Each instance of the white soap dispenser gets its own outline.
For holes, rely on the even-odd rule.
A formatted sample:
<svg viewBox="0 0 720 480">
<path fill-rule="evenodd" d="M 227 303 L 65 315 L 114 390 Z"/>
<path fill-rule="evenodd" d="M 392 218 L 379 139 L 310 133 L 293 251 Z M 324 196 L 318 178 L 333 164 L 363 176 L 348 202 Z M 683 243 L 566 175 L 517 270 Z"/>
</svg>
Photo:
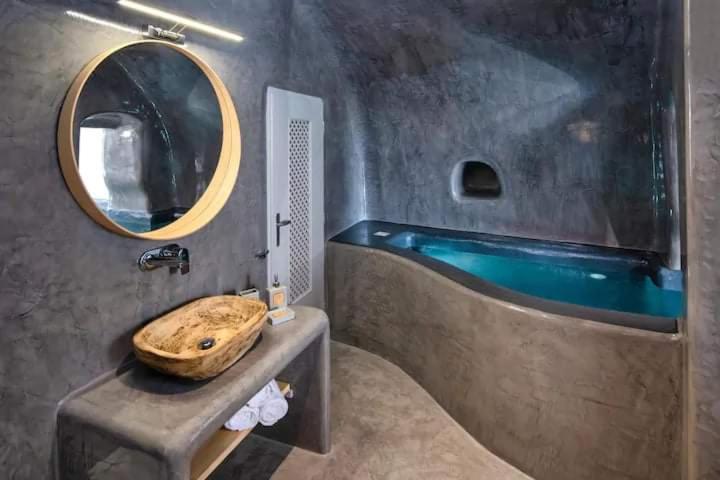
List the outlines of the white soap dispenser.
<svg viewBox="0 0 720 480">
<path fill-rule="evenodd" d="M 277 275 L 275 275 L 274 280 L 273 286 L 267 289 L 268 293 L 268 305 L 270 310 L 286 308 L 288 303 L 287 300 L 287 289 L 285 286 L 281 286 Z"/>
<path fill-rule="evenodd" d="M 276 274 L 272 287 L 267 289 L 268 293 L 268 302 L 270 310 L 268 313 L 268 321 L 274 326 L 282 324 L 295 318 L 295 312 L 287 306 L 288 302 L 287 291 L 286 287 L 280 285 L 277 274 Z"/>
</svg>

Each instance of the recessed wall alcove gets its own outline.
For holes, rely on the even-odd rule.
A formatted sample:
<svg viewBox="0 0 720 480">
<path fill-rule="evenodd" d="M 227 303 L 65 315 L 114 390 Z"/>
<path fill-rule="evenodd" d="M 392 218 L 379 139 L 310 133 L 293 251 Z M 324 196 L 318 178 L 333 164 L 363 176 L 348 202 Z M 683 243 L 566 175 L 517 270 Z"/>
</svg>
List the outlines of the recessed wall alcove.
<svg viewBox="0 0 720 480">
<path fill-rule="evenodd" d="M 454 198 L 458 201 L 466 201 L 496 199 L 501 196 L 503 190 L 501 181 L 497 171 L 494 167 L 487 163 L 480 161 L 468 160 L 459 162 L 454 168 L 451 177 L 451 188 Z"/>
</svg>

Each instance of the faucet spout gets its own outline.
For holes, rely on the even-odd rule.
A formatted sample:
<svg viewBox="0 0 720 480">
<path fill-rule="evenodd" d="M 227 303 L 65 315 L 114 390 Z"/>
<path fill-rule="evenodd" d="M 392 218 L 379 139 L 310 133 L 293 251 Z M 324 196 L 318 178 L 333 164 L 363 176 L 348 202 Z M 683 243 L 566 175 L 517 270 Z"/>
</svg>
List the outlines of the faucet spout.
<svg viewBox="0 0 720 480">
<path fill-rule="evenodd" d="M 182 275 L 189 273 L 190 269 L 190 257 L 189 250 L 176 244 L 172 244 L 152 249 L 144 252 L 138 260 L 138 266 L 141 271 L 151 271 L 159 268 L 166 267 L 170 268 L 171 273 L 175 273 L 179 270 Z"/>
</svg>

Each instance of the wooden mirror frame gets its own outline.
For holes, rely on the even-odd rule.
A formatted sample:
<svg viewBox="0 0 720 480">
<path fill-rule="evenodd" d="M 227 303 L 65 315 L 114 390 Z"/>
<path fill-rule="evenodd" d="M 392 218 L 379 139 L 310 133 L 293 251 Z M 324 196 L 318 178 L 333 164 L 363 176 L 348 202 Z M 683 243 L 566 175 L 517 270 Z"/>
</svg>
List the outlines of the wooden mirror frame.
<svg viewBox="0 0 720 480">
<path fill-rule="evenodd" d="M 206 225 L 217 215 L 227 202 L 236 182 L 241 160 L 241 135 L 239 122 L 231 96 L 220 78 L 201 58 L 182 47 L 166 42 L 151 40 L 145 40 L 127 43 L 100 54 L 88 63 L 75 79 L 66 97 L 60 114 L 57 138 L 59 159 L 62 172 L 69 189 L 77 202 L 91 218 L 108 230 L 128 237 L 149 240 L 172 240 L 192 234 Z M 222 118 L 222 143 L 217 166 L 213 177 L 206 190 L 191 209 L 181 217 L 172 223 L 153 231 L 141 233 L 132 232 L 110 219 L 94 202 L 81 179 L 76 155 L 74 134 L 76 109 L 84 87 L 95 70 L 102 62 L 115 53 L 125 48 L 140 44 L 155 44 L 164 48 L 170 48 L 180 53 L 196 64 L 206 76 L 212 86 L 217 98 Z"/>
</svg>

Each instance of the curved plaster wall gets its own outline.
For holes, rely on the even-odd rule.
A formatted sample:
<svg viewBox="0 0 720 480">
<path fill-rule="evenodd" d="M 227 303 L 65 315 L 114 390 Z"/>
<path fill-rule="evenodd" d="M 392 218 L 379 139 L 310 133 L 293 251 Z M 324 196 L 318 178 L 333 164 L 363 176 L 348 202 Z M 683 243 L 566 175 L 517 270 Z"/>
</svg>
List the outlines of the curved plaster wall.
<svg viewBox="0 0 720 480">
<path fill-rule="evenodd" d="M 328 242 L 328 310 L 334 339 L 374 352 L 397 364 L 418 381 L 455 419 L 488 448 L 538 480 L 627 479 L 675 480 L 680 477 L 682 336 L 649 332 L 546 313 L 510 304 L 472 291 L 415 262 L 383 251 Z"/>
</svg>

